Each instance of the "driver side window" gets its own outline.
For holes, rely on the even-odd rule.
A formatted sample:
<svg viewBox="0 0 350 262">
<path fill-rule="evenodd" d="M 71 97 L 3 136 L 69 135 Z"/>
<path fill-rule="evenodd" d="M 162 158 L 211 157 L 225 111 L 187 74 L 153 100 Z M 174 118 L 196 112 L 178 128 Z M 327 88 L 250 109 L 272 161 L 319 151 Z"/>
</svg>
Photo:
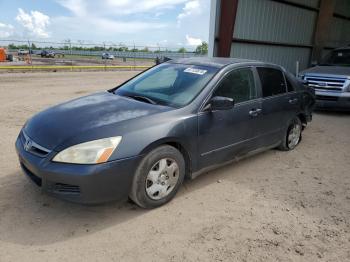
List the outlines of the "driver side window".
<svg viewBox="0 0 350 262">
<path fill-rule="evenodd" d="M 238 69 L 228 73 L 215 91 L 213 96 L 217 96 L 228 97 L 233 99 L 235 103 L 239 103 L 257 98 L 257 94 L 256 89 L 253 72 L 250 68 L 244 68 L 242 69 Z"/>
</svg>

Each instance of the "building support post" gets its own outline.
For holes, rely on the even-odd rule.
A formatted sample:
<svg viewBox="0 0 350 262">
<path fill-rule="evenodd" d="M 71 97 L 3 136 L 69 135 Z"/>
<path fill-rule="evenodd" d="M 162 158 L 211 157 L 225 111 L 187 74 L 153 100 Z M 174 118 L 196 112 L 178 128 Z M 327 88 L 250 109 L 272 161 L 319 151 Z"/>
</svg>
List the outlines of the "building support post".
<svg viewBox="0 0 350 262">
<path fill-rule="evenodd" d="M 230 57 L 231 48 L 233 36 L 237 10 L 238 6 L 238 0 L 221 0 L 220 5 L 220 13 L 219 30 L 217 50 L 217 57 Z"/>
<path fill-rule="evenodd" d="M 329 37 L 334 10 L 335 4 L 335 0 L 321 0 L 320 5 L 319 12 L 316 24 L 316 27 L 314 35 L 314 40 L 312 53 L 311 62 L 312 64 L 316 64 L 319 63 L 322 57 L 322 52 L 327 43 L 329 39 Z"/>
</svg>

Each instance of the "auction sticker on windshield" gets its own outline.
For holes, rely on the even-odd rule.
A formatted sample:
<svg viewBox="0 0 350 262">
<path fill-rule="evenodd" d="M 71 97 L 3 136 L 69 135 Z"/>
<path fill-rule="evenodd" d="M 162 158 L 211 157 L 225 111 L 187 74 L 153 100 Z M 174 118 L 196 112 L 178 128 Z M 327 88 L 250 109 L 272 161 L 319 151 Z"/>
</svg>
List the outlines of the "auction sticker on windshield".
<svg viewBox="0 0 350 262">
<path fill-rule="evenodd" d="M 184 72 L 196 74 L 200 75 L 204 75 L 207 71 L 207 70 L 192 68 L 186 68 L 184 71 Z"/>
</svg>

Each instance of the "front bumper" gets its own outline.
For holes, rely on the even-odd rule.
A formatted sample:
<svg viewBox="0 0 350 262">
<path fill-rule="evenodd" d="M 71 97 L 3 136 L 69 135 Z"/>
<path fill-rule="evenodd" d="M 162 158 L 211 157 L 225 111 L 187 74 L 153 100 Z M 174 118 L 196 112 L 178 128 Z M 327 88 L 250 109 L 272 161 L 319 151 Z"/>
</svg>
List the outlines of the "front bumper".
<svg viewBox="0 0 350 262">
<path fill-rule="evenodd" d="M 325 92 L 316 90 L 316 108 L 321 109 L 344 110 L 350 110 L 350 92 Z"/>
<path fill-rule="evenodd" d="M 89 204 L 100 203 L 109 201 L 126 199 L 128 197 L 131 187 L 133 176 L 140 161 L 143 156 L 138 156 L 120 160 L 111 161 L 106 163 L 93 165 L 84 165 L 60 163 L 51 162 L 54 153 L 51 153 L 44 158 L 35 155 L 26 151 L 20 138 L 16 140 L 16 149 L 22 169 L 27 176 L 45 192 L 56 197 L 73 202 Z"/>
</svg>

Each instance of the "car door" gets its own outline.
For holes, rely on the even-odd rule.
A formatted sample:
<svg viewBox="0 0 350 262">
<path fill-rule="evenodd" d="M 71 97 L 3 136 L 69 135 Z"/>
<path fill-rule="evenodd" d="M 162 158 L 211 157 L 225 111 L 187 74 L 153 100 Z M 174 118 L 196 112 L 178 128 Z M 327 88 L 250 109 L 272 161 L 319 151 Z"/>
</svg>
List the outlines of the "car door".
<svg viewBox="0 0 350 262">
<path fill-rule="evenodd" d="M 278 143 L 280 140 L 282 135 L 288 118 L 287 113 L 291 105 L 288 101 L 292 99 L 293 96 L 288 95 L 286 91 L 287 89 L 283 72 L 279 68 L 273 67 L 257 67 L 257 71 L 259 76 L 262 92 L 262 123 L 259 127 L 261 133 L 260 136 L 259 143 L 261 147 L 266 147 Z"/>
<path fill-rule="evenodd" d="M 239 68 L 227 73 L 220 82 L 211 95 L 211 97 L 219 96 L 232 98 L 234 101 L 234 107 L 229 110 L 221 110 L 213 111 L 209 109 L 203 111 L 198 114 L 198 138 L 199 160 L 199 168 L 221 163 L 229 160 L 239 155 L 255 149 L 255 135 L 257 119 L 259 119 L 261 110 L 261 103 L 258 92 L 254 74 L 251 68 Z"/>
<path fill-rule="evenodd" d="M 286 120 L 287 120 L 286 124 L 292 119 L 301 111 L 302 103 L 302 98 L 301 93 L 297 90 L 296 89 L 296 85 L 291 78 L 291 77 L 293 77 L 286 73 L 284 73 L 287 89 L 287 93 L 285 97 L 286 116 Z"/>
</svg>

